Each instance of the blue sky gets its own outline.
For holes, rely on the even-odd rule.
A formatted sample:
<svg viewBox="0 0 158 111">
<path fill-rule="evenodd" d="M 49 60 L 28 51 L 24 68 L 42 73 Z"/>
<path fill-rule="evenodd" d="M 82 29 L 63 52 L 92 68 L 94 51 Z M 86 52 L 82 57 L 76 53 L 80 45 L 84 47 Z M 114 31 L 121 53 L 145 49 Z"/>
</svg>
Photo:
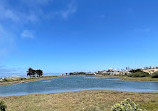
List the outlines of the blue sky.
<svg viewBox="0 0 158 111">
<path fill-rule="evenodd" d="M 158 53 L 157 51 L 158 47 L 157 43 L 158 39 L 158 1 L 154 0 L 0 0 L 0 72 L 26 72 L 27 68 L 31 67 L 35 69 L 43 69 L 44 72 L 59 72 L 84 71 L 92 71 L 103 70 L 111 67 L 121 69 L 127 66 L 132 67 L 130 68 L 149 66 L 157 66 L 158 62 Z"/>
</svg>

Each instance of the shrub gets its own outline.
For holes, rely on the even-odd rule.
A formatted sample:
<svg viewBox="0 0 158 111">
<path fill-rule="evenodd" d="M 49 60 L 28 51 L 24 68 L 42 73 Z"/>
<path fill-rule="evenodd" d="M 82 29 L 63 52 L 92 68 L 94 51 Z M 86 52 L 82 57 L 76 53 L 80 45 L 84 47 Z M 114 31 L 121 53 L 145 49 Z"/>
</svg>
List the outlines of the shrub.
<svg viewBox="0 0 158 111">
<path fill-rule="evenodd" d="M 158 71 L 156 73 L 155 71 L 152 75 L 152 78 L 158 78 Z"/>
<path fill-rule="evenodd" d="M 142 71 L 138 71 L 140 72 L 135 72 L 128 75 L 130 77 L 145 77 L 150 76 L 150 74 Z"/>
<path fill-rule="evenodd" d="M 112 106 L 112 111 L 141 111 L 143 110 L 139 108 L 139 106 L 129 99 L 125 99 L 125 100 L 120 103 L 121 104 L 116 104 Z"/>
<path fill-rule="evenodd" d="M 134 73 L 137 72 L 142 72 L 142 70 L 140 69 L 133 69 L 128 72 Z"/>
<path fill-rule="evenodd" d="M 110 75 L 110 73 L 103 73 L 105 74 L 101 74 L 104 76 Z"/>
<path fill-rule="evenodd" d="M 6 111 L 7 106 L 5 105 L 4 101 L 0 101 L 0 111 Z"/>
<path fill-rule="evenodd" d="M 23 77 L 21 78 L 20 79 L 20 80 L 24 80 L 28 79 Z"/>
<path fill-rule="evenodd" d="M 9 80 L 6 78 L 4 78 L 3 81 L 7 82 Z"/>
</svg>

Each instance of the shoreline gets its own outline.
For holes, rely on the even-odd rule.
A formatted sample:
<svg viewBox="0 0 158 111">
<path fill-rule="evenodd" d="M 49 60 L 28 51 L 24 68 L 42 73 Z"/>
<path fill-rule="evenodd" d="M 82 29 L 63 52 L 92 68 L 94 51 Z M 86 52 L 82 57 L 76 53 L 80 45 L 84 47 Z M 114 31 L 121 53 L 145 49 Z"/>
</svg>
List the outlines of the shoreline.
<svg viewBox="0 0 158 111">
<path fill-rule="evenodd" d="M 49 76 L 37 77 L 39 78 L 33 77 L 34 78 L 27 77 L 28 78 L 24 80 L 19 80 L 5 81 L 4 82 L 0 81 L 0 86 L 10 85 L 14 84 L 18 84 L 30 82 L 34 81 L 45 80 L 55 78 L 63 77 L 76 76 L 94 76 L 92 77 L 86 77 L 89 78 L 97 78 L 95 79 L 100 78 L 111 78 L 109 77 L 114 78 L 118 78 L 116 79 L 111 79 L 113 80 L 128 81 L 136 81 L 151 82 L 158 82 L 158 78 L 144 77 L 139 77 L 133 78 L 135 77 L 121 76 L 106 75 L 67 75 L 67 76 L 66 75 L 62 76 Z M 26 77 L 20 77 L 22 78 L 26 78 Z"/>
<path fill-rule="evenodd" d="M 55 78 L 62 77 L 64 76 L 45 76 L 41 77 L 37 77 L 39 78 L 33 77 L 29 78 L 31 77 L 27 77 L 27 79 L 21 80 L 19 80 L 19 79 L 23 78 L 21 79 L 25 78 L 26 78 L 26 77 L 16 78 L 17 80 L 7 81 L 0 81 L 0 86 L 3 86 L 15 84 L 20 84 L 34 81 L 45 80 Z"/>
<path fill-rule="evenodd" d="M 96 91 L 110 92 L 117 92 L 128 93 L 132 93 L 145 94 L 158 94 L 158 91 L 151 91 L 137 92 L 126 91 L 116 90 L 111 90 L 97 89 L 88 89 L 86 90 L 79 90 L 67 92 L 62 92 L 48 93 L 41 93 L 35 94 L 37 93 L 29 94 L 18 95 L 10 96 L 0 96 L 0 98 L 3 97 L 16 97 L 25 96 L 38 95 L 43 95 L 56 94 L 72 93 L 76 93 L 87 92 L 94 92 L 92 91 L 96 92 L 94 91 L 98 92 Z"/>
<path fill-rule="evenodd" d="M 138 81 L 151 82 L 158 82 L 158 78 L 144 77 L 133 77 L 123 76 L 119 76 L 115 75 L 117 76 L 109 75 L 94 75 L 99 78 L 99 77 L 102 78 L 109 78 L 110 77 L 115 78 L 119 78 L 116 80 L 130 81 Z"/>
</svg>

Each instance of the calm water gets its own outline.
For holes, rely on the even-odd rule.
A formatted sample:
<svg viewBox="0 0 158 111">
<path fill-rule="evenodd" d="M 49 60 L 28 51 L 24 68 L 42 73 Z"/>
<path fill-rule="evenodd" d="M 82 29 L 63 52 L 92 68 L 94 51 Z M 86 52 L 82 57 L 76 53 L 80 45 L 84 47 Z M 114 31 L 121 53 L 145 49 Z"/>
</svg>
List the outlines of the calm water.
<svg viewBox="0 0 158 111">
<path fill-rule="evenodd" d="M 45 80 L 31 82 L 27 83 L 11 85 L 4 86 L 0 86 L 0 96 L 10 96 L 21 95 L 32 94 L 51 93 L 67 92 L 85 90 L 96 89 L 113 90 L 124 91 L 137 92 L 154 91 L 158 91 L 158 82 L 147 82 L 129 81 L 121 81 L 114 78 L 97 78 L 90 76 L 73 76 L 69 77 L 63 77 Z"/>
</svg>

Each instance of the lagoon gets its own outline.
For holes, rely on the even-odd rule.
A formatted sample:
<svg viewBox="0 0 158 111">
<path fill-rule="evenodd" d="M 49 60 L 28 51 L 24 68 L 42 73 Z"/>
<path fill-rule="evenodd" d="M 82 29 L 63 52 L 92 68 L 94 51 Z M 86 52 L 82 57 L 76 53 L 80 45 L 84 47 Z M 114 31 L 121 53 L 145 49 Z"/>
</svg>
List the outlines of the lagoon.
<svg viewBox="0 0 158 111">
<path fill-rule="evenodd" d="M 137 92 L 143 92 L 154 91 L 158 91 L 158 82 L 151 82 L 133 81 L 125 81 L 119 80 L 116 78 L 101 78 L 93 76 L 69 76 L 65 77 L 62 77 L 44 80 L 30 82 L 26 83 L 3 86 L 0 86 L 0 96 L 15 96 L 32 94 L 36 94 L 53 93 L 57 93 L 68 92 L 86 90 L 114 90 L 118 91 Z"/>
</svg>

